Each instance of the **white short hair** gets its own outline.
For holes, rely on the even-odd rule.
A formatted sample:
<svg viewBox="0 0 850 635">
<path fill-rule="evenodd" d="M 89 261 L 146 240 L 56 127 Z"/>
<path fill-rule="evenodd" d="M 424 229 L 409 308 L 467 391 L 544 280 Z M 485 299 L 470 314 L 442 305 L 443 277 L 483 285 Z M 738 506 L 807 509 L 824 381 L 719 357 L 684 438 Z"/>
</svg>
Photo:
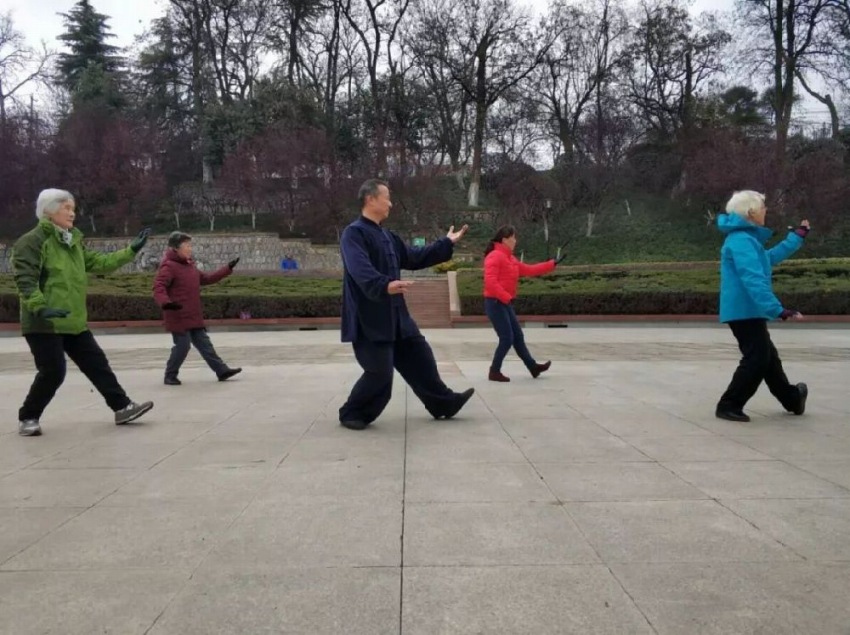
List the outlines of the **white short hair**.
<svg viewBox="0 0 850 635">
<path fill-rule="evenodd" d="M 735 192 L 726 205 L 726 212 L 730 214 L 735 214 L 743 217 L 747 217 L 750 211 L 755 211 L 760 209 L 765 204 L 765 195 L 756 191 L 748 190 Z"/>
<path fill-rule="evenodd" d="M 64 203 L 68 201 L 74 203 L 75 199 L 71 193 L 60 189 L 51 188 L 41 191 L 37 199 L 36 208 L 36 217 L 41 220 L 49 217 Z"/>
</svg>

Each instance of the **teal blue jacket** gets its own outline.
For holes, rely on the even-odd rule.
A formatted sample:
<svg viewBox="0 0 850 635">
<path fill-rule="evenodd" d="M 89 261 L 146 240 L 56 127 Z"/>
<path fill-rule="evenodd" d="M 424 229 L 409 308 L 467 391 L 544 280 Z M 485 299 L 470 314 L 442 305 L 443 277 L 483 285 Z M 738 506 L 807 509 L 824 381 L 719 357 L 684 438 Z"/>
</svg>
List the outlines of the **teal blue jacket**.
<svg viewBox="0 0 850 635">
<path fill-rule="evenodd" d="M 718 229 L 726 235 L 721 251 L 720 274 L 720 321 L 725 323 L 730 321 L 757 318 L 770 320 L 778 318 L 783 310 L 783 306 L 772 290 L 772 268 L 791 256 L 802 246 L 804 239 L 792 231 L 785 239 L 770 249 L 765 249 L 764 245 L 773 234 L 771 230 L 754 224 L 735 214 L 720 214 L 717 219 Z"/>
</svg>

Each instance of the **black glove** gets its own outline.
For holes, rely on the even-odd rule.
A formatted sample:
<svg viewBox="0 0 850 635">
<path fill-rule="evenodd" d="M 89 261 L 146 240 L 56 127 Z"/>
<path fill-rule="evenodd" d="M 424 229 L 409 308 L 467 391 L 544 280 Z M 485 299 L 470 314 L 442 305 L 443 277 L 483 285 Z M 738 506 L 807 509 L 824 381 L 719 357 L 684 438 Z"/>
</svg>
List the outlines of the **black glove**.
<svg viewBox="0 0 850 635">
<path fill-rule="evenodd" d="M 783 309 L 779 317 L 784 321 L 790 318 L 793 318 L 799 315 L 799 311 L 788 309 Z"/>
<path fill-rule="evenodd" d="M 144 228 L 133 240 L 130 245 L 130 247 L 134 253 L 138 253 L 144 246 L 151 232 L 151 228 Z"/>
<path fill-rule="evenodd" d="M 233 260 L 231 260 L 228 264 L 228 266 L 231 270 L 232 271 L 238 263 L 240 261 L 240 257 L 238 257 Z"/>
<path fill-rule="evenodd" d="M 806 238 L 811 228 L 803 225 L 801 225 L 793 229 L 793 232 L 802 238 Z"/>
<path fill-rule="evenodd" d="M 163 304 L 161 308 L 167 311 L 179 310 L 183 308 L 181 304 L 174 302 L 168 302 Z"/>
<path fill-rule="evenodd" d="M 45 307 L 38 311 L 37 315 L 42 318 L 48 319 L 55 318 L 62 318 L 66 317 L 70 314 L 69 310 L 49 308 L 50 307 Z"/>
</svg>

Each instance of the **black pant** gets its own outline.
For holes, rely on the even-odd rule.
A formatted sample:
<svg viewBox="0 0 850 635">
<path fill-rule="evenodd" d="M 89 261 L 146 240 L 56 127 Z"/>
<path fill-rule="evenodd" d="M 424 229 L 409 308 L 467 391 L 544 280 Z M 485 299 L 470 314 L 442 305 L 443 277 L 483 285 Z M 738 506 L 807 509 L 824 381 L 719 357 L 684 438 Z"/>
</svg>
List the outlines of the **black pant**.
<svg viewBox="0 0 850 635">
<path fill-rule="evenodd" d="M 19 411 L 19 420 L 39 419 L 66 377 L 66 366 L 65 353 L 74 362 L 100 393 L 114 412 L 127 407 L 131 402 L 110 367 L 107 358 L 89 330 L 77 335 L 39 334 L 24 335 L 33 356 L 38 372 L 23 405 Z"/>
<path fill-rule="evenodd" d="M 771 340 L 767 327 L 767 321 L 763 319 L 750 319 L 729 322 L 729 326 L 738 342 L 740 350 L 743 356 L 730 384 L 718 403 L 718 409 L 738 411 L 742 409 L 757 390 L 764 379 L 771 393 L 776 397 L 786 410 L 791 410 L 796 406 L 800 396 L 797 387 L 790 384 L 785 374 L 777 351 Z"/>
<path fill-rule="evenodd" d="M 485 298 L 485 311 L 499 338 L 499 342 L 491 365 L 491 370 L 500 371 L 505 357 L 512 346 L 520 358 L 529 370 L 533 369 L 536 362 L 526 346 L 522 330 L 512 305 L 507 305 L 494 298 Z"/>
<path fill-rule="evenodd" d="M 213 371 L 219 376 L 228 370 L 228 366 L 217 354 L 204 328 L 192 329 L 185 333 L 171 333 L 174 345 L 166 366 L 165 374 L 166 378 L 176 378 L 182 364 L 186 359 L 192 344 Z"/>
<path fill-rule="evenodd" d="M 352 343 L 355 356 L 364 373 L 354 386 L 346 402 L 339 410 L 340 421 L 356 420 L 371 424 L 386 407 L 391 397 L 394 369 L 398 371 L 432 416 L 441 417 L 455 402 L 457 395 L 444 384 L 440 377 L 432 350 L 422 334 L 398 339 L 394 342 L 372 342 L 363 340 Z"/>
</svg>

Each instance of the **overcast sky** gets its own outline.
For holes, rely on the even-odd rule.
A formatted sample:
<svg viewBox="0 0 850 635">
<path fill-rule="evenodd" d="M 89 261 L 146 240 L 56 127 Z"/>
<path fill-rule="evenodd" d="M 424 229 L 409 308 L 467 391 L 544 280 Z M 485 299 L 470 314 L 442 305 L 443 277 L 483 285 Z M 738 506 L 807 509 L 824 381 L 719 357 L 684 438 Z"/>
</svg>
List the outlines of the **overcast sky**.
<svg viewBox="0 0 850 635">
<path fill-rule="evenodd" d="M 43 39 L 51 45 L 63 30 L 62 18 L 57 14 L 68 12 L 77 0 L 0 0 L 0 14 L 12 10 L 14 21 L 18 29 L 24 32 L 31 42 L 36 43 Z M 163 14 L 167 0 L 92 0 L 92 4 L 98 11 L 111 17 L 110 25 L 116 37 L 112 42 L 119 46 L 128 46 L 132 44 L 135 36 L 141 33 L 148 25 L 151 20 Z M 732 8 L 734 0 L 693 0 L 692 10 L 697 13 L 706 10 L 723 10 Z M 518 4 L 524 4 L 536 12 L 544 11 L 550 0 L 520 0 Z"/>
<path fill-rule="evenodd" d="M 63 18 L 58 14 L 68 12 L 77 0 L 0 0 L 0 13 L 12 12 L 13 19 L 17 29 L 23 32 L 31 44 L 37 44 L 42 40 L 46 41 L 49 47 L 56 49 L 60 48 L 57 36 L 64 31 Z M 169 0 L 92 0 L 93 6 L 100 12 L 110 16 L 109 24 L 115 36 L 111 43 L 121 47 L 129 47 L 133 45 L 135 38 L 147 28 L 152 20 L 163 14 Z M 698 14 L 704 11 L 731 10 L 734 6 L 734 0 L 691 0 L 692 13 Z M 520 5 L 525 5 L 538 14 L 544 12 L 550 0 L 518 0 Z M 820 119 L 819 104 L 813 104 L 807 98 L 804 108 L 797 110 L 806 110 L 809 116 Z"/>
</svg>

